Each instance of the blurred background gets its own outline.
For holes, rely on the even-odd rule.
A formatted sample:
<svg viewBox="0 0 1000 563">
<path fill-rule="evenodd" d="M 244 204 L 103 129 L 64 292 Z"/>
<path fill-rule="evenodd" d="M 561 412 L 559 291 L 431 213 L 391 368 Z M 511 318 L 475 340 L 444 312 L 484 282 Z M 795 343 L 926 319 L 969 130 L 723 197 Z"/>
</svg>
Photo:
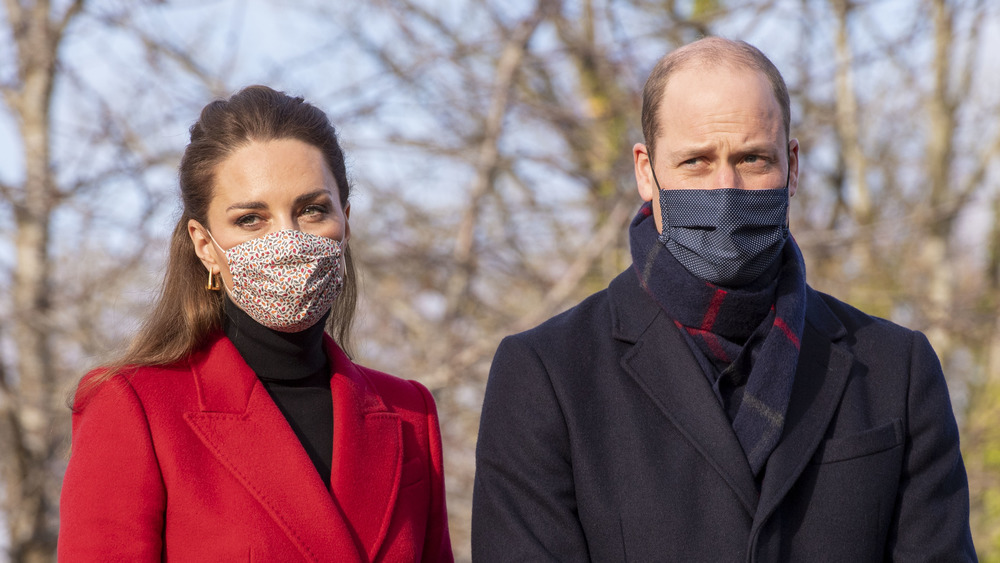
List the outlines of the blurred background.
<svg viewBox="0 0 1000 563">
<path fill-rule="evenodd" d="M 69 395 L 79 377 L 123 346 L 159 289 L 166 252 L 165 240 L 179 214 L 175 171 L 191 125 L 206 102 L 258 82 L 304 97 L 327 111 L 345 142 L 354 189 L 351 242 L 361 268 L 363 296 L 355 338 L 361 363 L 427 384 L 438 401 L 444 441 L 451 532 L 458 560 L 468 561 L 470 511 L 478 416 L 491 357 L 503 335 L 526 329 L 597 291 L 630 263 L 625 227 L 639 206 L 630 147 L 640 141 L 640 90 L 655 60 L 676 46 L 709 34 L 748 40 L 768 54 L 784 74 L 792 95 L 792 134 L 801 142 L 800 189 L 792 203 L 792 231 L 806 256 L 810 284 L 870 312 L 927 333 L 948 376 L 970 480 L 974 539 L 983 561 L 1000 561 L 1000 105 L 1000 4 L 986 0 L 285 0 L 4 0 L 0 19 L 0 562 L 52 562 L 58 534 L 58 497 L 69 448 Z"/>
</svg>

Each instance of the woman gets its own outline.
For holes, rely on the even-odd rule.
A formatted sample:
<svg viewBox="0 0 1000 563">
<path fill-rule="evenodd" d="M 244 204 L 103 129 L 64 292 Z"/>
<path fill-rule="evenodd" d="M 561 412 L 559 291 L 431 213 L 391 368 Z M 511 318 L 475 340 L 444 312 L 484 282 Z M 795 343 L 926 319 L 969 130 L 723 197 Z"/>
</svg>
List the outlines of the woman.
<svg viewBox="0 0 1000 563">
<path fill-rule="evenodd" d="M 350 186 L 335 131 L 322 111 L 301 100 L 260 85 L 207 105 L 194 127 L 179 170 L 184 211 L 173 233 L 167 273 L 159 302 L 121 361 L 85 376 L 75 396 L 72 450 L 61 493 L 60 560 L 175 561 L 452 561 L 444 497 L 439 425 L 432 397 L 423 386 L 354 364 L 344 352 L 356 302 L 356 280 L 349 247 Z"/>
</svg>

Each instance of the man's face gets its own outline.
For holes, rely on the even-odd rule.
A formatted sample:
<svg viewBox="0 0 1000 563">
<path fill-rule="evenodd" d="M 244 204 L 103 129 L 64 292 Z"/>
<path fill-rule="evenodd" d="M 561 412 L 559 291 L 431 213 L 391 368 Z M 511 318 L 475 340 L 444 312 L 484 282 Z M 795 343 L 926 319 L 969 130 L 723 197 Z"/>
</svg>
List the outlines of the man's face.
<svg viewBox="0 0 1000 563">
<path fill-rule="evenodd" d="M 729 65 L 702 65 L 696 64 L 672 74 L 662 94 L 659 111 L 659 131 L 652 160 L 660 187 L 664 189 L 716 189 L 720 188 L 769 189 L 785 187 L 787 177 L 790 196 L 797 188 L 798 143 L 796 139 L 786 140 L 780 107 L 765 76 L 753 70 L 733 68 Z M 645 145 L 637 144 L 633 150 L 636 177 L 640 194 L 645 201 L 659 200 Z M 657 230 L 663 231 L 659 206 L 654 201 L 653 209 Z"/>
</svg>

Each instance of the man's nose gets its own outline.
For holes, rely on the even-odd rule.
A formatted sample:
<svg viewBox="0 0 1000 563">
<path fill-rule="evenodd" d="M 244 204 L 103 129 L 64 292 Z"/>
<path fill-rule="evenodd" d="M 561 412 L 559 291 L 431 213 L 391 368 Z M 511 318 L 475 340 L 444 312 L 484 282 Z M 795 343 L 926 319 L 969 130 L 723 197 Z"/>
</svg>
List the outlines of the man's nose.
<svg viewBox="0 0 1000 563">
<path fill-rule="evenodd" d="M 734 165 L 727 163 L 719 165 L 713 176 L 710 189 L 735 188 L 743 188 L 741 179 Z"/>
</svg>

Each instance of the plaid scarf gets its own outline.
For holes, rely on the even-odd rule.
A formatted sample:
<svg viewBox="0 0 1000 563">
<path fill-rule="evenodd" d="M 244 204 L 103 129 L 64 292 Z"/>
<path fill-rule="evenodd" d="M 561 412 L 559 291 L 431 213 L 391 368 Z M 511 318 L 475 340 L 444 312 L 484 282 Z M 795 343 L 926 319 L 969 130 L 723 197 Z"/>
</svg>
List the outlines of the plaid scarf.
<svg viewBox="0 0 1000 563">
<path fill-rule="evenodd" d="M 724 288 L 699 279 L 685 269 L 659 241 L 650 203 L 645 203 L 630 225 L 630 240 L 633 265 L 643 288 L 659 305 L 686 337 L 725 409 L 730 398 L 735 401 L 735 412 L 729 412 L 733 429 L 755 475 L 759 477 L 768 457 L 780 439 L 797 363 L 801 336 L 804 328 L 806 288 L 804 262 L 794 239 L 788 237 L 781 254 L 780 264 L 773 267 L 758 280 L 740 288 Z"/>
</svg>

